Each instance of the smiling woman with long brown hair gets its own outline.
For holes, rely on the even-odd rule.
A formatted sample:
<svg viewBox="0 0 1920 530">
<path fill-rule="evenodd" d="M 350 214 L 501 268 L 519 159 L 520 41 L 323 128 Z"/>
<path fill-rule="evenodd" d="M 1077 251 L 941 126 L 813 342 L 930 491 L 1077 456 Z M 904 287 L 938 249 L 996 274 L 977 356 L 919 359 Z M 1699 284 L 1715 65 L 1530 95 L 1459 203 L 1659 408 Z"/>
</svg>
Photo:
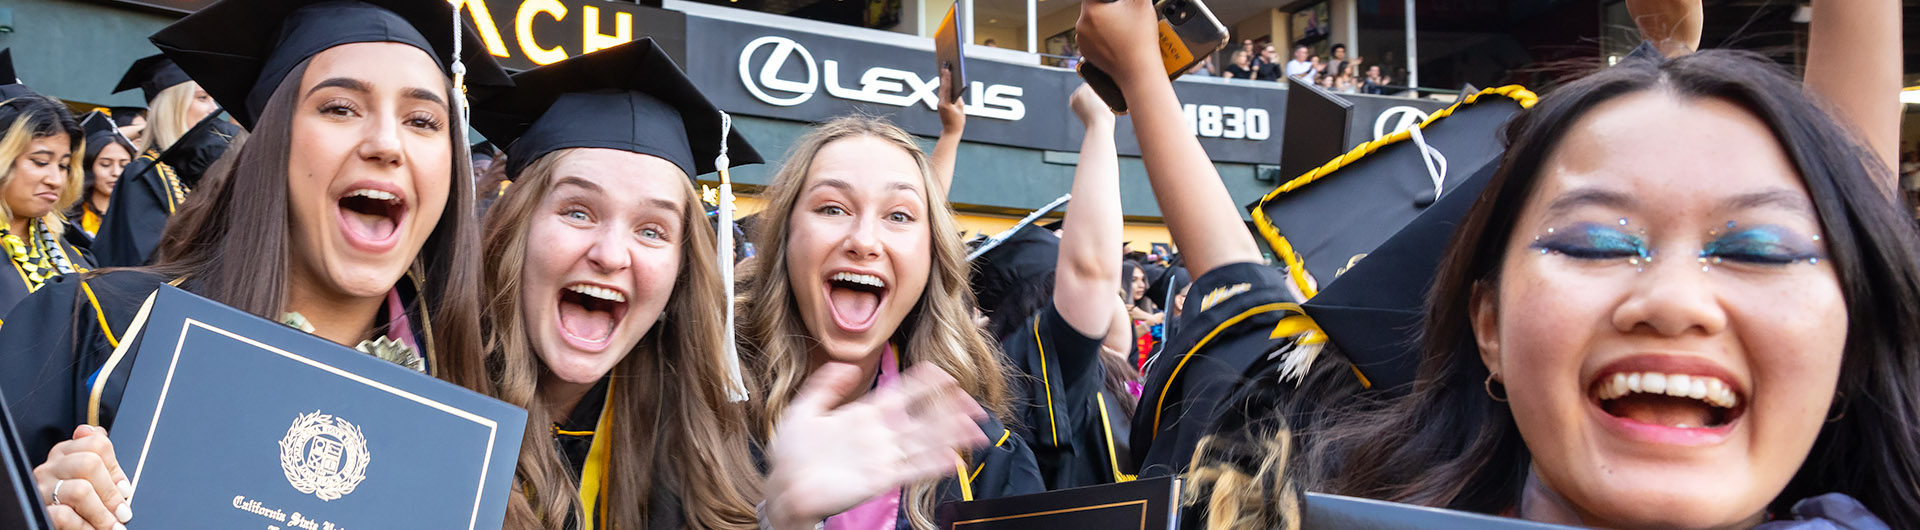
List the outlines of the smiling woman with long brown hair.
<svg viewBox="0 0 1920 530">
<path fill-rule="evenodd" d="M 758 163 L 759 157 L 739 134 L 722 133 L 722 115 L 649 38 L 533 69 L 515 76 L 516 88 L 476 103 L 475 123 L 491 140 L 507 145 L 509 187 L 488 211 L 485 255 L 487 356 L 492 378 L 470 384 L 530 412 L 506 526 L 515 529 L 751 528 L 760 479 L 750 451 L 744 404 L 729 402 L 722 313 L 725 308 L 714 234 L 691 177 L 713 171 L 723 149 L 734 164 Z"/>
<path fill-rule="evenodd" d="M 743 283 L 741 347 L 753 372 L 766 379 L 766 394 L 754 411 L 755 436 L 771 443 L 767 517 L 779 524 L 807 525 L 825 518 L 827 528 L 895 528 L 896 522 L 929 529 L 935 503 L 970 496 L 982 498 L 1043 490 L 1034 459 L 1022 440 L 993 419 L 1009 417 L 1011 406 L 1006 370 L 998 352 L 972 324 L 967 264 L 952 212 L 912 136 L 879 119 L 849 116 L 817 126 L 797 143 L 767 191 L 768 205 L 752 236 L 758 252 Z M 892 424 L 870 422 L 836 433 L 820 427 L 859 415 L 866 405 L 892 403 L 901 393 L 950 403 Z M 821 487 L 798 487 L 835 470 L 870 470 Z M 991 444 L 961 459 L 952 449 L 983 441 Z M 833 407 L 863 394 L 854 408 Z M 936 484 L 927 479 L 944 475 L 952 478 Z"/>
<path fill-rule="evenodd" d="M 469 380 L 481 377 L 476 284 L 477 246 L 458 89 L 448 73 L 464 60 L 468 84 L 506 84 L 504 73 L 472 42 L 465 58 L 452 57 L 453 38 L 473 38 L 455 29 L 450 5 L 439 2 L 366 1 L 266 2 L 227 0 L 204 8 L 157 33 L 153 40 L 254 133 L 168 227 L 170 243 L 158 266 L 62 277 L 22 303 L 15 326 L 0 327 L 0 381 L 36 467 L 35 478 L 57 528 L 107 528 L 132 517 L 126 483 L 102 428 L 110 427 L 134 359 L 112 357 L 142 300 L 162 283 L 172 283 L 199 295 L 444 378 Z"/>
</svg>

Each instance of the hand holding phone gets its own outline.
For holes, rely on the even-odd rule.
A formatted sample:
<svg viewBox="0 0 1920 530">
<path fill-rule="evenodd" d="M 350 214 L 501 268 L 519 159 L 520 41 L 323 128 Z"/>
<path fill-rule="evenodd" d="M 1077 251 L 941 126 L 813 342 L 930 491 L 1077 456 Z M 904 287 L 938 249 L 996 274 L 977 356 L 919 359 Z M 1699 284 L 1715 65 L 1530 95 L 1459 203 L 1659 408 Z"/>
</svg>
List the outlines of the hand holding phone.
<svg viewBox="0 0 1920 530">
<path fill-rule="evenodd" d="M 1079 73 L 1116 113 L 1124 115 L 1128 109 L 1120 87 L 1124 81 L 1139 75 L 1166 75 L 1170 81 L 1187 72 L 1226 42 L 1228 33 L 1201 0 L 1161 0 L 1148 11 L 1145 0 L 1083 0 L 1081 18 L 1076 26 L 1079 42 L 1086 59 L 1079 64 Z M 1144 35 L 1155 35 L 1152 39 L 1141 38 Z"/>
</svg>

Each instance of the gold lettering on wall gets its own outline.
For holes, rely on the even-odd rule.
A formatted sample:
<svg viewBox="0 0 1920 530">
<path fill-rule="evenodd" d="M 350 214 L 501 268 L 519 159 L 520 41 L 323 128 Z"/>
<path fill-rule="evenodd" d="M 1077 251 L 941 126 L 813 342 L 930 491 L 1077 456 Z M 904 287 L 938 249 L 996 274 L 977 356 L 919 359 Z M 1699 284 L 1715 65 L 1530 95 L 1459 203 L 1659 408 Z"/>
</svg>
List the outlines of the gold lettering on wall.
<svg viewBox="0 0 1920 530">
<path fill-rule="evenodd" d="M 633 18 L 630 13 L 616 12 L 614 16 L 615 33 L 611 35 L 600 33 L 600 11 L 598 7 L 590 6 L 583 6 L 583 20 L 582 24 L 583 46 L 582 54 L 591 53 L 598 50 L 623 44 L 632 40 L 633 26 Z"/>
<path fill-rule="evenodd" d="M 499 32 L 496 24 L 484 0 L 449 0 L 454 6 L 455 11 L 465 6 L 471 15 L 474 25 L 490 55 L 498 57 L 510 57 L 510 54 Z"/>
<path fill-rule="evenodd" d="M 569 55 L 561 46 L 557 45 L 543 50 L 535 40 L 532 27 L 535 16 L 544 13 L 556 20 L 563 20 L 567 14 L 567 8 L 557 0 L 526 0 L 518 9 L 515 18 L 515 34 L 522 52 L 536 65 L 546 65 L 566 59 Z"/>
</svg>

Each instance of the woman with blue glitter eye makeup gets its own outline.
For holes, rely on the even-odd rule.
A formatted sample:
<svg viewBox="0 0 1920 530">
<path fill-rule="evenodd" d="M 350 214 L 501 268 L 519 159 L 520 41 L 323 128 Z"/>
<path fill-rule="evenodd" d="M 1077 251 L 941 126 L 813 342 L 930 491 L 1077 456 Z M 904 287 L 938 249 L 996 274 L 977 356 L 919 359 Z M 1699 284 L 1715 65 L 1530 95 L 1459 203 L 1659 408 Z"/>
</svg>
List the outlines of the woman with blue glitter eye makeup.
<svg viewBox="0 0 1920 530">
<path fill-rule="evenodd" d="M 1799 82 L 1762 57 L 1744 52 L 1705 51 L 1674 59 L 1636 58 L 1560 87 L 1507 124 L 1501 165 L 1454 233 L 1427 298 L 1417 382 L 1407 394 L 1382 403 L 1342 404 L 1312 424 L 1297 455 L 1278 449 L 1267 460 L 1287 460 L 1283 475 L 1245 481 L 1277 502 L 1282 492 L 1319 491 L 1570 525 L 1612 528 L 1920 528 L 1920 234 L 1903 208 L 1880 192 L 1873 157 L 1804 93 Z M 1241 503 L 1237 514 L 1212 505 L 1208 516 L 1244 526 L 1289 526 L 1283 512 L 1261 503 Z"/>
</svg>

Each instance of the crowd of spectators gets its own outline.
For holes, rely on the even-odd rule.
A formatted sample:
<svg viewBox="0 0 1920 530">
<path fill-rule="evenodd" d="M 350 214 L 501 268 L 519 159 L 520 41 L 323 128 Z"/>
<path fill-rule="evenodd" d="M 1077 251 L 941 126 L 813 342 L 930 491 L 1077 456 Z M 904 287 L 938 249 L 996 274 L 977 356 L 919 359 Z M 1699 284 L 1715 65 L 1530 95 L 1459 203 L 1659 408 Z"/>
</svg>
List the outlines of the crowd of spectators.
<svg viewBox="0 0 1920 530">
<path fill-rule="evenodd" d="M 1210 57 L 1194 67 L 1188 75 L 1214 76 L 1233 79 L 1280 81 L 1289 76 L 1330 91 L 1342 93 L 1390 94 L 1406 89 L 1395 85 L 1397 71 L 1390 71 L 1377 64 L 1368 64 L 1363 56 L 1350 56 L 1345 44 L 1332 44 L 1326 56 L 1316 55 L 1308 45 L 1294 45 L 1286 61 L 1280 62 L 1275 46 L 1244 39 L 1240 45 L 1225 54 L 1225 66 L 1215 66 L 1215 57 Z"/>
</svg>

